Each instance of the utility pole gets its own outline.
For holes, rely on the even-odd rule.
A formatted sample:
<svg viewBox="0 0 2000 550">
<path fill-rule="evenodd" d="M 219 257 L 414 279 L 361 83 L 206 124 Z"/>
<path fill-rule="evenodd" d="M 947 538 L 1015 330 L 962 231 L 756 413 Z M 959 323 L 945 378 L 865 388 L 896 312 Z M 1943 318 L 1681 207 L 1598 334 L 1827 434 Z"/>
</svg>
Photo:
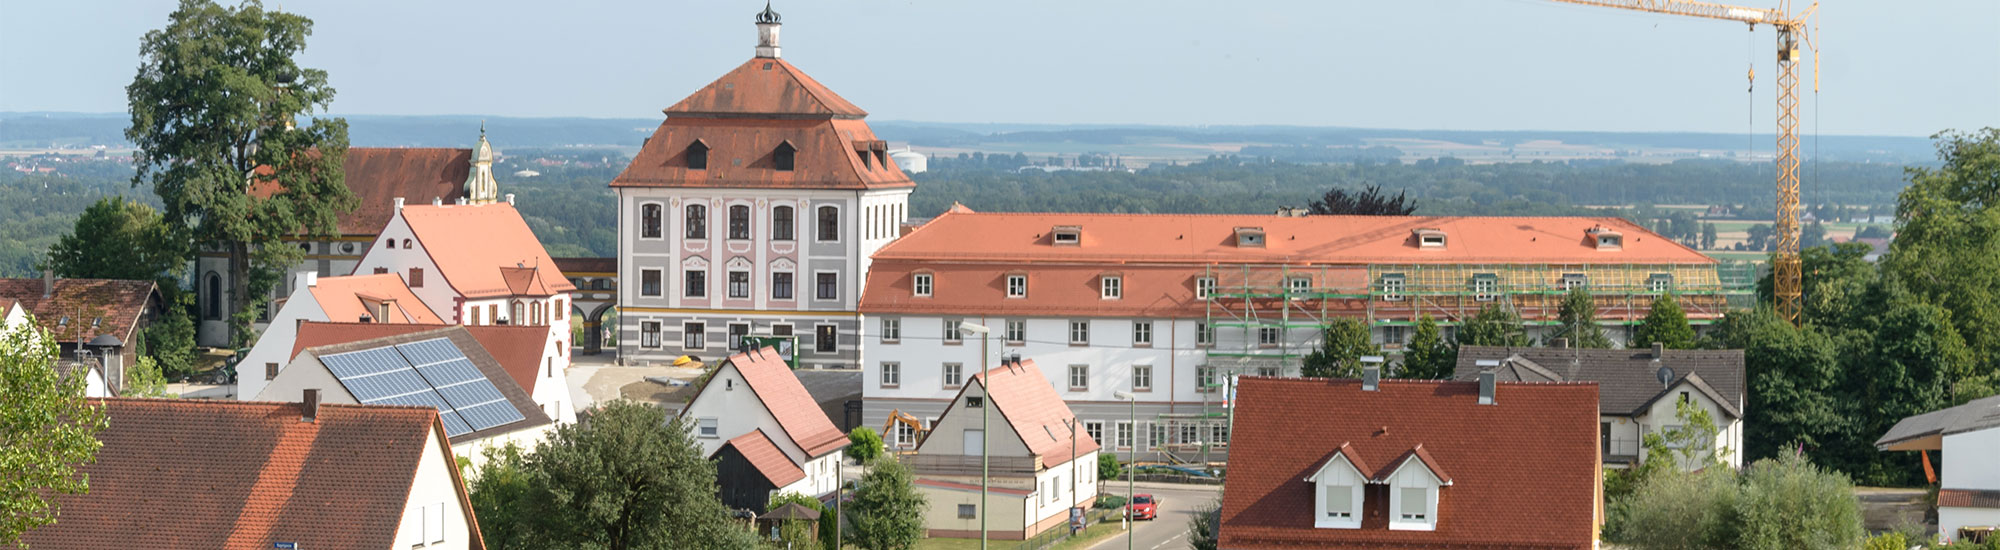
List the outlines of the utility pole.
<svg viewBox="0 0 2000 550">
<path fill-rule="evenodd" d="M 982 417 L 981 422 L 981 488 L 978 512 L 980 519 L 980 550 L 988 550 L 988 494 L 990 478 L 989 422 L 991 405 L 990 400 L 990 387 L 986 375 L 990 369 L 989 360 L 990 328 L 983 325 L 960 322 L 957 328 L 962 331 L 971 331 L 981 335 L 980 357 L 981 371 L 977 376 L 980 383 Z"/>
</svg>

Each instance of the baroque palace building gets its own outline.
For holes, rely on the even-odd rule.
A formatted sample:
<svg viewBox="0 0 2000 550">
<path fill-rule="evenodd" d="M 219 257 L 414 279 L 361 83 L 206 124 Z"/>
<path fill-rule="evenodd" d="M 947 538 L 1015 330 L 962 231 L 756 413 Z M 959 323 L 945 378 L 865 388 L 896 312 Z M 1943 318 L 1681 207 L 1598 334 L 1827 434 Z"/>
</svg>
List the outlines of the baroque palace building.
<svg viewBox="0 0 2000 550">
<path fill-rule="evenodd" d="M 626 169 L 610 183 L 619 201 L 618 353 L 627 364 L 663 363 L 687 354 L 714 360 L 726 356 L 748 334 L 796 337 L 796 363 L 805 368 L 854 367 L 860 362 L 858 304 L 870 255 L 898 236 L 913 185 L 863 119 L 867 113 L 825 87 L 779 56 L 780 15 L 767 8 L 755 18 L 759 41 L 753 58 L 665 110 L 666 118 Z"/>
</svg>

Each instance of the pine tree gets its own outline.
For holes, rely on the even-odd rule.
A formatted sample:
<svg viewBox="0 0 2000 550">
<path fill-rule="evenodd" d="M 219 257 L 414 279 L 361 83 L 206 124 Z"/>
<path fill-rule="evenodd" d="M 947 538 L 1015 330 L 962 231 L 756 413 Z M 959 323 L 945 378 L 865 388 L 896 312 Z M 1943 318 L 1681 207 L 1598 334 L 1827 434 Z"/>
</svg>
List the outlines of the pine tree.
<svg viewBox="0 0 2000 550">
<path fill-rule="evenodd" d="M 1457 349 L 1443 338 L 1441 329 L 1435 320 L 1426 313 L 1419 318 L 1414 336 L 1404 355 L 1403 368 L 1394 374 L 1399 378 L 1424 379 L 1449 379 L 1454 374 L 1457 358 Z"/>
<path fill-rule="evenodd" d="M 1373 343 L 1369 328 L 1359 319 L 1341 318 L 1333 321 L 1324 331 L 1321 345 L 1303 358 L 1301 369 L 1302 376 L 1324 378 L 1359 378 L 1361 374 L 1360 358 L 1377 350 Z"/>
<path fill-rule="evenodd" d="M 1671 293 L 1661 295 L 1652 304 L 1648 314 L 1636 328 L 1634 332 L 1634 338 L 1629 347 L 1636 348 L 1648 348 L 1655 342 L 1661 343 L 1666 349 L 1691 349 L 1697 346 L 1697 338 L 1675 296 Z"/>
<path fill-rule="evenodd" d="M 1612 344 L 1595 320 L 1596 309 L 1592 295 L 1585 288 L 1576 288 L 1564 295 L 1558 311 L 1560 330 L 1559 336 L 1568 338 L 1573 347 L 1591 349 L 1610 349 Z"/>
<path fill-rule="evenodd" d="M 1458 345 L 1521 347 L 1532 345 L 1531 339 L 1527 336 L 1521 320 L 1513 313 L 1493 304 L 1485 306 L 1472 318 L 1462 324 L 1456 338 Z"/>
<path fill-rule="evenodd" d="M 846 511 L 851 523 L 850 542 L 866 550 L 906 550 L 914 547 L 924 535 L 926 527 L 923 517 L 928 505 L 923 495 L 914 489 L 912 470 L 890 456 L 884 456 L 871 463 L 868 471 L 862 478 Z"/>
</svg>

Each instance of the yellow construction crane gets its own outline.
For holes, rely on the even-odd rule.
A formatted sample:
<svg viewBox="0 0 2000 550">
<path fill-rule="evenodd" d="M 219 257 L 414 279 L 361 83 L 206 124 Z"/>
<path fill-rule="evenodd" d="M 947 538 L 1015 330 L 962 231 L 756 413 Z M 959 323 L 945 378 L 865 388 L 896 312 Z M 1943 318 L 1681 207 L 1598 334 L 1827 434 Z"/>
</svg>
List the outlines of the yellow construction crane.
<svg viewBox="0 0 2000 550">
<path fill-rule="evenodd" d="M 1800 43 L 1814 52 L 1814 92 L 1818 91 L 1818 55 L 1810 34 L 1809 24 L 1818 7 L 1817 1 L 1795 15 L 1791 13 L 1789 0 L 1782 0 L 1777 9 L 1757 9 L 1694 1 L 1656 0 L 1553 0 L 1560 2 L 1742 22 L 1750 25 L 1767 24 L 1777 29 L 1778 101 L 1775 235 L 1777 239 L 1777 251 L 1773 267 L 1775 307 L 1778 313 L 1795 324 L 1800 323 L 1801 299 L 1800 229 L 1798 217 L 1800 191 L 1798 145 L 1798 102 L 1796 66 L 1800 59 Z"/>
</svg>

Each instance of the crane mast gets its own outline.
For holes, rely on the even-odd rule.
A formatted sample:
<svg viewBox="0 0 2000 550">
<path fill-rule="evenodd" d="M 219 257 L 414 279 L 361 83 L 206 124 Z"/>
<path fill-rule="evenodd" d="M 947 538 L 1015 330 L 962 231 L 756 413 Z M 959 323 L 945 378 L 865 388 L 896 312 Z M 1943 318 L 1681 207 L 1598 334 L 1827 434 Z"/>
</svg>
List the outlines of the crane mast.
<svg viewBox="0 0 2000 550">
<path fill-rule="evenodd" d="M 1808 23 L 1818 8 L 1817 1 L 1795 15 L 1790 14 L 1788 0 L 1776 9 L 1749 8 L 1704 2 L 1679 0 L 1553 0 L 1559 2 L 1742 22 L 1751 25 L 1768 24 L 1777 29 L 1778 97 L 1775 236 L 1777 240 L 1772 276 L 1776 312 L 1795 325 L 1801 322 L 1802 279 L 1801 275 L 1799 208 L 1800 200 L 1797 71 L 1801 43 L 1811 46 Z M 1817 73 L 1818 57 L 1815 50 L 1814 90 L 1818 90 Z"/>
</svg>

